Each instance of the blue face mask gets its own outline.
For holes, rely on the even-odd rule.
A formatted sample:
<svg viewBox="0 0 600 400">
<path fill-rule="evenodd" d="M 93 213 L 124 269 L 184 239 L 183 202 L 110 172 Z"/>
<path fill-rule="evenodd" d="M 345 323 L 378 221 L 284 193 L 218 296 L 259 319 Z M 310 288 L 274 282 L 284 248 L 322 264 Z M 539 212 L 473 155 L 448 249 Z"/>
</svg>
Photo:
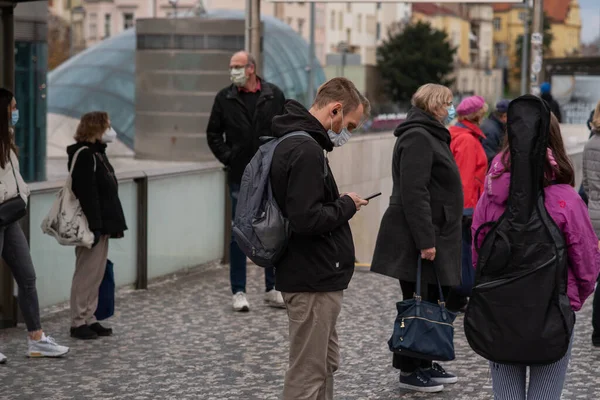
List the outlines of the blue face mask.
<svg viewBox="0 0 600 400">
<path fill-rule="evenodd" d="M 451 122 L 456 116 L 456 111 L 454 106 L 453 104 L 447 108 L 448 114 L 448 115 L 444 121 L 445 126 L 446 125 L 449 125 Z"/>
<path fill-rule="evenodd" d="M 328 130 L 328 135 L 335 148 L 336 147 L 339 147 L 347 143 L 350 139 L 352 135 L 348 130 L 347 127 L 343 127 L 341 131 L 337 134 L 333 129 L 333 121 L 331 118 L 331 129 Z M 342 111 L 342 127 L 343 125 L 343 109 Z"/>
<path fill-rule="evenodd" d="M 12 126 L 15 126 L 17 123 L 19 119 L 19 110 L 17 109 L 12 111 Z"/>
</svg>

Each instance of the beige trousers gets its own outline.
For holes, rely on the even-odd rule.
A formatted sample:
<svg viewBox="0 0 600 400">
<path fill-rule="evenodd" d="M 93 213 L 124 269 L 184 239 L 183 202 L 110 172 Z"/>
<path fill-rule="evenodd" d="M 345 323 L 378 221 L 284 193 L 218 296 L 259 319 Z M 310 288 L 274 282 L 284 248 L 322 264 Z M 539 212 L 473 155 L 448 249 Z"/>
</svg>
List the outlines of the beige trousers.
<svg viewBox="0 0 600 400">
<path fill-rule="evenodd" d="M 283 396 L 283 400 L 333 400 L 333 374 L 339 367 L 339 346 L 336 328 L 336 323 L 342 307 L 343 291 L 337 292 L 307 293 L 282 293 L 286 305 L 289 322 L 289 339 L 290 343 L 289 366 L 285 376 Z"/>
<path fill-rule="evenodd" d="M 109 237 L 108 235 L 102 235 L 97 245 L 90 249 L 83 247 L 76 247 L 75 251 L 76 255 L 76 265 L 72 283 L 70 303 L 71 313 L 71 326 L 76 327 L 87 324 L 89 325 L 95 323 L 96 319 L 94 315 L 98 304 L 99 288 L 104 276 L 107 261 Z"/>
</svg>

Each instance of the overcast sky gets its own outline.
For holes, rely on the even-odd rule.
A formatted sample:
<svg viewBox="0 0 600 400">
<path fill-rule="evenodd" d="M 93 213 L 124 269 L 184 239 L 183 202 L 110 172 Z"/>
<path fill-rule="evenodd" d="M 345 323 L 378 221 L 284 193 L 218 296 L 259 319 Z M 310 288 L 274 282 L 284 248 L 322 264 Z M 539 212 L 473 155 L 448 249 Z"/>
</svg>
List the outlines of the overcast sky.
<svg viewBox="0 0 600 400">
<path fill-rule="evenodd" d="M 582 41 L 585 43 L 592 41 L 600 35 L 600 0 L 578 0 L 581 8 L 582 30 Z"/>
</svg>

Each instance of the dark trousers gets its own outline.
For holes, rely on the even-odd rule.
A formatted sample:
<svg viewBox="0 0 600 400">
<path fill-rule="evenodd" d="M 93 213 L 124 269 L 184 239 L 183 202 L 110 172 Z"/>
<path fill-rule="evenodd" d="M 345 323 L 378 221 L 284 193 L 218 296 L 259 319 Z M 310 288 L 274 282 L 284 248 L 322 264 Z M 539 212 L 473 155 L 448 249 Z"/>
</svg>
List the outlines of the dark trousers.
<svg viewBox="0 0 600 400">
<path fill-rule="evenodd" d="M 403 356 L 393 353 L 393 367 L 402 371 L 400 372 L 411 373 L 419 368 L 426 369 L 432 367 L 432 361 L 405 356 Z M 430 284 L 428 285 L 423 285 L 421 295 L 424 301 L 435 303 L 437 303 L 439 299 L 439 292 L 437 284 Z M 416 286 L 415 282 L 409 282 L 400 280 L 400 284 L 402 292 L 403 300 L 407 300 L 413 297 L 416 290 Z M 442 286 L 442 291 L 445 298 L 447 297 L 450 291 L 450 286 Z"/>
<path fill-rule="evenodd" d="M 230 246 L 230 278 L 232 293 L 246 292 L 247 259 L 246 256 L 239 247 L 232 236 Z M 232 207 L 232 218 L 234 218 L 240 188 L 239 184 L 230 183 L 230 191 Z M 273 268 L 265 268 L 265 286 L 267 292 L 275 288 L 275 273 Z"/>
<path fill-rule="evenodd" d="M 593 326 L 592 341 L 595 346 L 600 346 L 600 294 L 598 293 L 600 290 L 597 286 L 594 294 L 593 303 L 592 326 Z M 598 280 L 600 281 L 600 276 Z"/>
<path fill-rule="evenodd" d="M 447 305 L 450 310 L 454 311 L 458 311 L 467 304 L 467 298 L 471 293 L 474 280 L 474 276 L 475 272 L 473 268 L 472 257 L 472 241 L 471 224 L 470 219 L 467 223 L 463 218 L 462 235 L 462 248 L 461 252 L 462 276 L 462 282 L 460 286 L 452 288 L 447 296 Z"/>
<path fill-rule="evenodd" d="M 32 261 L 27 240 L 19 224 L 15 222 L 0 229 L 0 253 L 8 266 L 18 286 L 18 301 L 28 332 L 34 332 L 42 329 L 41 327 L 38 297 L 36 286 L 36 275 Z"/>
</svg>

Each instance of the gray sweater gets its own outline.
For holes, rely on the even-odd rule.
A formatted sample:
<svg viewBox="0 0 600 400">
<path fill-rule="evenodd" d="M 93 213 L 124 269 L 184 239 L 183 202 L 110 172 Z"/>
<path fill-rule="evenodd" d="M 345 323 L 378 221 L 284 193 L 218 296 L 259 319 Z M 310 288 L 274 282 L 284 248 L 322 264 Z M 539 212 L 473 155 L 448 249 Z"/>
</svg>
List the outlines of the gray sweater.
<svg viewBox="0 0 600 400">
<path fill-rule="evenodd" d="M 583 154 L 583 183 L 584 189 L 589 199 L 588 206 L 590 217 L 597 236 L 600 240 L 600 132 L 596 131 L 586 145 Z"/>
</svg>

